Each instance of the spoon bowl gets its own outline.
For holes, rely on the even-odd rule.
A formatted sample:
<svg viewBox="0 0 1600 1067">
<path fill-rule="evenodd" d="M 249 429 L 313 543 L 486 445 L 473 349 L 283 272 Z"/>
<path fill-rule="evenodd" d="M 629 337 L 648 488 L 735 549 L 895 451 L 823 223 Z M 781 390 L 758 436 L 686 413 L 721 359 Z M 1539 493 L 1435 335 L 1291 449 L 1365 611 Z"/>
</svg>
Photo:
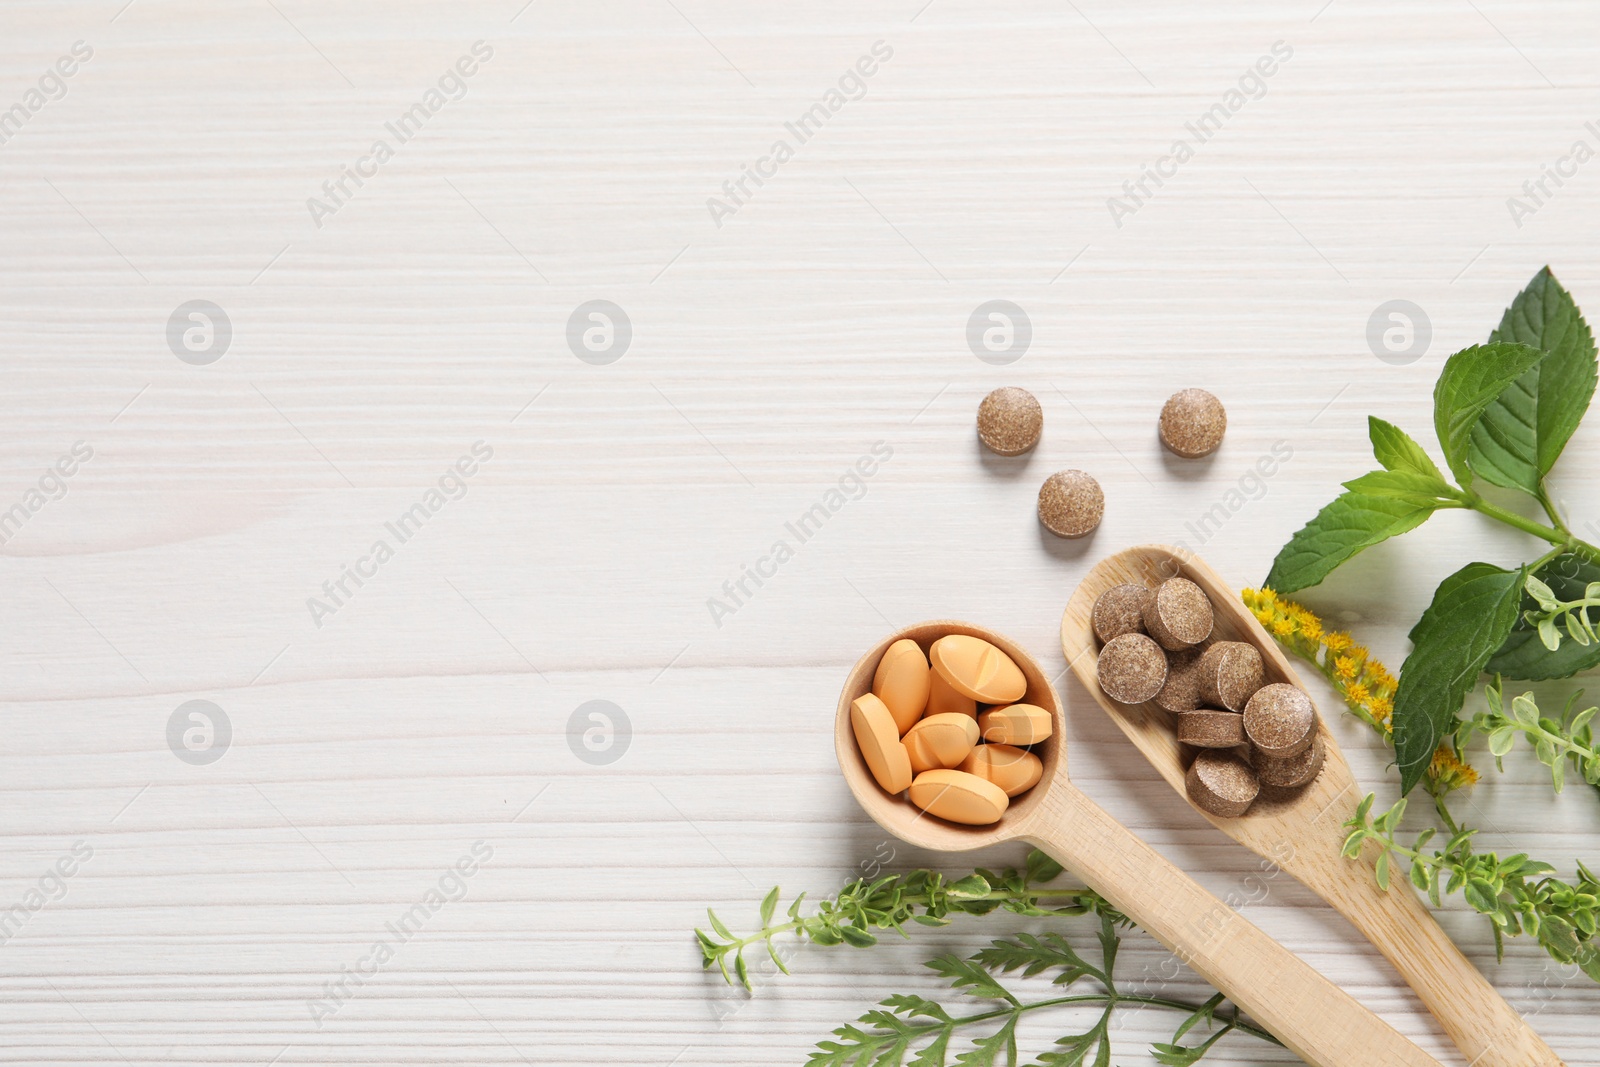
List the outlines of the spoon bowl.
<svg viewBox="0 0 1600 1067">
<path fill-rule="evenodd" d="M 838 761 L 849 788 L 868 815 L 887 832 L 917 847 L 940 851 L 964 851 L 1020 840 L 1042 849 L 1160 941 L 1307 1062 L 1319 1067 L 1440 1067 L 1436 1061 L 1285 948 L 1217 899 L 1081 793 L 1067 778 L 1063 706 L 1040 666 L 1021 646 L 994 631 L 951 619 L 919 623 L 887 636 L 859 660 L 848 675 L 836 710 L 835 744 Z M 971 635 L 993 643 L 1021 668 L 1028 686 L 1023 701 L 1046 709 L 1052 717 L 1052 736 L 1032 748 L 1044 763 L 1040 782 L 1014 800 L 993 826 L 961 826 L 922 812 L 905 799 L 882 791 L 858 751 L 850 719 L 850 703 L 870 690 L 877 664 L 892 642 L 910 637 L 926 652 L 935 639 L 949 634 Z"/>
<path fill-rule="evenodd" d="M 836 753 L 845 778 L 860 805 L 884 830 L 915 846 L 938 851 L 967 851 L 1018 839 L 1038 813 L 1046 793 L 1045 785 L 1057 776 L 1066 777 L 1063 709 L 1060 700 L 1034 659 L 1012 641 L 991 630 L 950 619 L 919 623 L 884 638 L 860 660 L 852 670 L 841 694 L 835 732 Z M 891 644 L 906 637 L 916 642 L 926 656 L 934 640 L 952 634 L 978 637 L 998 647 L 1021 668 L 1027 683 L 1026 693 L 1017 703 L 1033 704 L 1048 711 L 1052 718 L 1051 737 L 1031 748 L 1044 764 L 1040 783 L 1012 801 L 999 822 L 990 826 L 974 826 L 952 823 L 923 813 L 906 799 L 887 794 L 874 780 L 856 744 L 850 720 L 850 705 L 857 698 L 870 692 L 877 663 Z"/>
</svg>

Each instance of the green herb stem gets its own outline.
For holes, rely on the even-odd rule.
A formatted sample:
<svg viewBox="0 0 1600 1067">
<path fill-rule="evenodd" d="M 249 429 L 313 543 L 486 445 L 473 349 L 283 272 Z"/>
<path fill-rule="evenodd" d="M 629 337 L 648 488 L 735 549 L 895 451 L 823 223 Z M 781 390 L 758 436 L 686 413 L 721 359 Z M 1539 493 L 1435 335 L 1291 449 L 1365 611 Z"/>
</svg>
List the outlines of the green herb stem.
<svg viewBox="0 0 1600 1067">
<path fill-rule="evenodd" d="M 1571 532 L 1566 525 L 1557 508 L 1551 499 L 1542 479 L 1538 484 L 1535 496 L 1550 519 L 1553 526 L 1558 530 L 1570 536 Z"/>
<path fill-rule="evenodd" d="M 1559 551 L 1546 558 L 1551 558 L 1560 551 L 1566 551 L 1583 557 L 1594 563 L 1600 564 L 1600 548 L 1577 537 L 1563 528 L 1554 528 L 1542 524 L 1492 503 L 1471 490 L 1466 490 L 1463 497 L 1466 506 L 1496 520 L 1556 545 Z"/>
<path fill-rule="evenodd" d="M 1048 1008 L 1076 1004 L 1100 1004 L 1111 1010 L 1122 1006 L 1157 1007 L 1192 1014 L 1201 1009 L 1201 1005 L 1159 996 L 1098 992 L 1052 998 L 1033 1002 L 1018 1002 L 1008 1006 L 964 1016 L 953 1017 L 950 1023 L 936 1022 L 920 1025 L 913 1024 L 898 1032 L 906 1034 L 913 1040 L 955 1027 L 961 1027 L 1011 1017 L 1019 1017 L 1026 1013 Z M 1274 1045 L 1280 1045 L 1279 1040 L 1269 1032 L 1242 1020 L 1236 1010 L 1228 1016 L 1216 1016 L 1224 1025 L 1215 1037 L 1232 1030 L 1237 1030 Z"/>
</svg>

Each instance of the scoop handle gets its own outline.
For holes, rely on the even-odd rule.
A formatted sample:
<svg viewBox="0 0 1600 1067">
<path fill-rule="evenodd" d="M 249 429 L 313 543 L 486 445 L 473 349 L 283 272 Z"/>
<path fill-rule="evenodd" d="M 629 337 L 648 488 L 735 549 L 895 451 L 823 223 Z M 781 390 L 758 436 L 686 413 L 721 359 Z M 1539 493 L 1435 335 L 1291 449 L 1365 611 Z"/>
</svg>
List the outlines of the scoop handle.
<svg viewBox="0 0 1600 1067">
<path fill-rule="evenodd" d="M 1310 1065 L 1326 1067 L 1442 1067 L 1438 1062 L 1275 940 L 1219 900 L 1064 780 L 1055 784 L 1024 835 L 1152 935 Z"/>
<path fill-rule="evenodd" d="M 1334 906 L 1389 959 L 1474 1067 L 1562 1067 L 1562 1061 L 1450 940 L 1405 878 L 1385 892 L 1377 886 L 1373 868 L 1378 848 L 1370 842 L 1360 860 L 1344 859 L 1335 849 L 1301 850 L 1284 861 L 1283 868 Z"/>
</svg>

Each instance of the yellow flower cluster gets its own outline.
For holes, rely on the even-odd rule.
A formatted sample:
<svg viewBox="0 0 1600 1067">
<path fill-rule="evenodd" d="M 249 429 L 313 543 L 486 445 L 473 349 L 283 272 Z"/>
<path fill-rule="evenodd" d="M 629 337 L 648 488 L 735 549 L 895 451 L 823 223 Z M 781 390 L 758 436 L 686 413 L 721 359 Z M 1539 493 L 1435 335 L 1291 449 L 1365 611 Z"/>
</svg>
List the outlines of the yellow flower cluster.
<svg viewBox="0 0 1600 1067">
<path fill-rule="evenodd" d="M 1371 657 L 1368 649 L 1357 644 L 1348 632 L 1327 630 L 1322 620 L 1307 608 L 1278 596 L 1272 589 L 1244 589 L 1240 595 L 1245 605 L 1281 646 L 1315 666 L 1339 692 L 1350 711 L 1392 743 L 1392 715 L 1398 683 L 1381 662 Z M 1477 782 L 1479 775 L 1475 769 L 1461 761 L 1448 743 L 1442 743 L 1433 755 L 1427 776 L 1444 792 Z"/>
</svg>

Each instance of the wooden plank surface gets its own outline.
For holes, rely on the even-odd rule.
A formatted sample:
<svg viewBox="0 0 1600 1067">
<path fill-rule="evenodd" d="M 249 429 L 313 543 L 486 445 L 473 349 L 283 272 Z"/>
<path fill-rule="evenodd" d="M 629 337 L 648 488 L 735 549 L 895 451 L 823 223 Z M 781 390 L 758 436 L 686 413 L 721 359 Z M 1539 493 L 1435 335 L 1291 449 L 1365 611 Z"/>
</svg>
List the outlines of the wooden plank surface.
<svg viewBox="0 0 1600 1067">
<path fill-rule="evenodd" d="M 1587 305 L 1600 307 L 1593 162 L 1516 220 L 1506 202 L 1594 134 L 1596 10 L 1575 2 L 982 5 L 951 0 L 751 6 L 704 0 L 431 4 L 108 1 L 0 6 L 0 514 L 23 507 L 4 534 L 3 698 L 9 729 L 0 756 L 0 902 L 20 901 L 64 861 L 66 890 L 0 944 L 0 1063 L 787 1063 L 888 992 L 934 990 L 919 962 L 1029 925 L 967 922 L 868 952 L 807 950 L 750 998 L 701 973 L 689 931 L 710 903 L 742 931 L 769 885 L 823 894 L 891 847 L 851 803 L 830 755 L 831 710 L 848 664 L 892 625 L 951 615 L 1002 629 L 1063 670 L 1055 628 L 1076 581 L 1102 553 L 1139 542 L 1185 540 L 1238 586 L 1260 581 L 1276 548 L 1346 479 L 1364 471 L 1367 413 L 1427 432 L 1431 384 L 1446 354 L 1484 337 L 1518 288 L 1546 262 Z M 1357 560 L 1308 597 L 1398 667 L 1408 629 L 1439 577 L 1472 558 L 1512 564 L 1535 554 L 1524 538 L 1454 513 Z M 1065 681 L 1074 780 L 1216 893 L 1236 888 L 1258 861 L 1191 814 L 1075 685 Z M 1307 891 L 1278 879 L 1250 916 L 1448 1063 L 1454 1051 L 1379 955 Z M 1485 923 L 1453 906 L 1441 921 L 1570 1064 L 1600 1062 L 1593 989 L 1518 940 L 1497 965 Z M 1551 797 L 1541 769 L 1518 757 L 1466 802 L 1486 848 L 1593 861 L 1600 821 L 1592 794 Z M 1223 452 L 1198 464 L 1163 456 L 1153 430 L 1161 401 L 1184 384 L 1212 388 L 1231 414 Z M 1032 388 L 1047 412 L 1043 445 L 1021 461 L 981 456 L 971 430 L 977 400 L 1001 383 Z M 1057 542 L 1033 518 L 1037 484 L 1063 466 L 1090 470 L 1106 487 L 1107 519 L 1091 541 Z M 443 879 L 450 896 L 336 1012 L 317 1018 L 317 1001 Z M 1600 430 L 1581 428 L 1554 478 L 1577 529 L 1600 523 Z M 1022 358 L 996 366 L 968 347 L 968 317 L 992 299 L 1022 306 L 1033 332 Z M 1396 298 L 1425 310 L 1432 340 L 1414 362 L 1393 366 L 1368 347 L 1368 317 Z M 568 345 L 568 318 L 593 299 L 624 308 L 633 337 L 613 363 L 583 361 Z M 232 726 L 224 757 L 194 765 L 168 748 L 169 721 L 189 700 L 211 701 Z M 594 766 L 569 745 L 569 719 L 594 699 L 623 708 L 631 730 L 618 759 Z M 185 348 L 168 319 L 197 299 L 221 308 L 232 338 L 215 362 Z M 1348 718 L 1331 722 L 1360 780 L 1388 799 L 1396 782 L 1377 743 Z M 1118 221 L 1106 204 L 1186 137 L 1194 153 Z M 1278 45 L 1281 57 L 1203 142 L 1186 131 Z M 707 206 L 782 140 L 793 152 L 729 214 Z M 707 606 L 783 538 L 794 552 L 750 597 Z M 785 528 L 835 489 L 846 498 L 803 544 Z M 1131 1064 L 1167 1022 L 1141 1012 L 1120 1033 Z M 1230 1038 L 1217 1063 L 1276 1063 L 1270 1052 Z M 1164 954 L 1134 935 L 1126 966 L 1155 968 Z M 1276 445 L 1290 456 L 1259 484 L 1248 473 Z M 890 863 L 957 865 L 895 846 Z M 1046 1040 L 1070 1029 L 1070 1015 L 1027 1031 Z M 404 143 L 385 124 L 424 112 Z M 803 142 L 786 127 L 823 103 Z M 878 446 L 871 478 L 845 477 Z M 388 529 L 422 503 L 404 540 Z"/>
</svg>

